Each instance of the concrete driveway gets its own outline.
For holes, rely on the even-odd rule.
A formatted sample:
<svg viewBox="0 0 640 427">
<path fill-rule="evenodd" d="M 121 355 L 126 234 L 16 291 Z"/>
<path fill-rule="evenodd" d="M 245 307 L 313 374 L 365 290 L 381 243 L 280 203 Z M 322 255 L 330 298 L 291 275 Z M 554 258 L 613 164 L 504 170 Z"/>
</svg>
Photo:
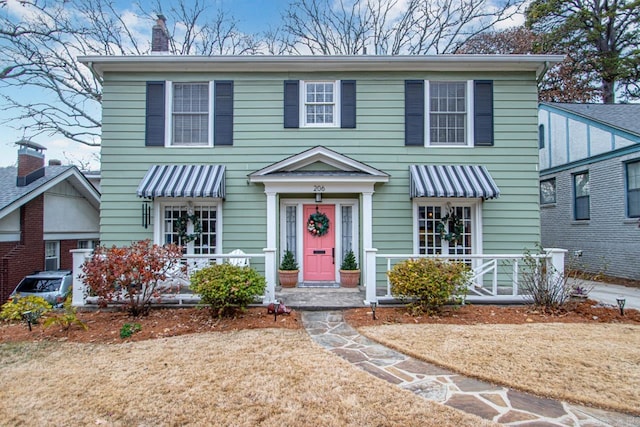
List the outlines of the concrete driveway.
<svg viewBox="0 0 640 427">
<path fill-rule="evenodd" d="M 589 294 L 589 298 L 593 299 L 600 302 L 612 305 L 617 307 L 616 299 L 622 297 L 626 299 L 625 308 L 631 308 L 640 310 L 640 288 L 629 287 L 613 284 L 599 282 L 585 281 L 586 286 L 594 286 L 594 287 Z"/>
</svg>

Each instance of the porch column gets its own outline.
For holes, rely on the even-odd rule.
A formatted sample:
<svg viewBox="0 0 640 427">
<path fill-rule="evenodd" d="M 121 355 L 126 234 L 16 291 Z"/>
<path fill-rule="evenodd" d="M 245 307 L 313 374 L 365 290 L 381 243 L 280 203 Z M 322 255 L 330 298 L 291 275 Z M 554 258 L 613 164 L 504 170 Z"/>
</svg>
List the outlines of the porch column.
<svg viewBox="0 0 640 427">
<path fill-rule="evenodd" d="M 92 249 L 74 249 L 69 251 L 72 255 L 72 306 L 77 307 L 85 306 L 86 288 L 84 281 L 79 277 L 82 273 L 82 266 L 88 256 L 92 253 Z"/>
<path fill-rule="evenodd" d="M 552 248 L 545 248 L 547 256 L 546 262 L 547 264 L 547 273 L 550 277 L 549 280 L 552 285 L 557 287 L 564 286 L 565 272 L 565 255 L 568 251 L 566 249 Z M 558 293 L 559 296 L 562 293 Z"/>
<path fill-rule="evenodd" d="M 375 255 L 376 251 L 373 247 L 372 230 L 372 218 L 373 214 L 372 205 L 372 198 L 373 192 L 362 192 L 362 222 L 364 255 L 365 259 L 360 261 L 362 272 L 362 276 L 366 291 L 366 298 L 368 302 L 377 301 L 376 296 L 376 281 L 375 276 L 376 272 L 375 265 Z"/>
<path fill-rule="evenodd" d="M 277 259 L 276 255 L 277 241 L 276 231 L 277 227 L 277 220 L 276 209 L 277 207 L 276 192 L 269 192 L 265 191 L 267 198 L 267 207 L 266 211 L 267 217 L 267 246 L 264 250 L 265 254 L 265 274 L 266 282 L 265 299 L 264 303 L 267 304 L 275 300 L 276 272 L 276 266 Z"/>
</svg>

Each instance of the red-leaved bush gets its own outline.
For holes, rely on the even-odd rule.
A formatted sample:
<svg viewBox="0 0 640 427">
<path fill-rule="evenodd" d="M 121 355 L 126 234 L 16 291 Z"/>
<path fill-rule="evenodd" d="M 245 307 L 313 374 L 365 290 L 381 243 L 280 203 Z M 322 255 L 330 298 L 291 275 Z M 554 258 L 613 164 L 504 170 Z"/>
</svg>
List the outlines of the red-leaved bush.
<svg viewBox="0 0 640 427">
<path fill-rule="evenodd" d="M 132 316 L 146 315 L 149 313 L 152 299 L 158 299 L 162 293 L 166 293 L 171 290 L 169 286 L 163 285 L 169 271 L 175 271 L 180 269 L 181 248 L 173 244 L 162 246 L 151 244 L 150 240 L 134 242 L 131 246 L 118 247 L 114 246 L 110 248 L 102 246 L 96 248 L 91 259 L 87 260 L 82 268 L 83 272 L 82 278 L 92 293 L 99 297 L 102 306 L 112 302 L 123 303 Z"/>
</svg>

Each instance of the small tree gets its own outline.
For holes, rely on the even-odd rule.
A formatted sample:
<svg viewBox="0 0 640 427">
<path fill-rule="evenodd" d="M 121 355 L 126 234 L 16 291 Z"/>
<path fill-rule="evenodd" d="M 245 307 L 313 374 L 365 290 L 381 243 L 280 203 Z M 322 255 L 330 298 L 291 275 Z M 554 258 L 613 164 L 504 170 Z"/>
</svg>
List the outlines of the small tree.
<svg viewBox="0 0 640 427">
<path fill-rule="evenodd" d="M 210 306 L 212 315 L 219 317 L 230 316 L 238 310 L 244 310 L 255 298 L 263 293 L 266 285 L 266 279 L 252 268 L 236 266 L 226 263 L 224 264 L 215 264 L 204 268 L 192 274 L 190 288 L 201 297 L 202 302 Z"/>
<path fill-rule="evenodd" d="M 96 248 L 92 257 L 82 267 L 84 281 L 91 291 L 100 298 L 102 304 L 113 302 L 123 302 L 132 316 L 147 315 L 153 298 L 159 298 L 161 294 L 170 290 L 170 286 L 164 286 L 163 282 L 168 278 L 167 273 L 177 268 L 183 253 L 179 246 L 172 244 L 161 246 L 153 244 L 148 240 L 135 242 L 130 246 L 107 248 L 103 246 Z"/>
<path fill-rule="evenodd" d="M 346 254 L 341 265 L 341 270 L 358 270 L 358 267 L 356 259 L 353 250 L 349 250 Z"/>
<path fill-rule="evenodd" d="M 402 299 L 415 299 L 408 306 L 414 315 L 425 313 L 429 314 L 437 312 L 448 302 L 460 298 L 466 294 L 466 284 L 469 280 L 470 268 L 462 262 L 454 262 L 438 259 L 419 258 L 406 260 L 397 264 L 387 273 L 391 284 L 391 290 L 394 295 Z"/>
<path fill-rule="evenodd" d="M 294 271 L 299 269 L 297 262 L 296 263 L 294 255 L 290 250 L 286 250 L 282 259 L 280 267 L 280 270 L 287 271 Z"/>
</svg>

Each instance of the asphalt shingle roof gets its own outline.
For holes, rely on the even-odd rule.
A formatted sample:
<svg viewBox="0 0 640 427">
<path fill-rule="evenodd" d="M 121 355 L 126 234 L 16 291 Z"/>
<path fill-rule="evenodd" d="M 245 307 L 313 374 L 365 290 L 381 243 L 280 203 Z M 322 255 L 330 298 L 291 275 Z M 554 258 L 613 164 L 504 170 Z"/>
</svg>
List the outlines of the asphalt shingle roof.
<svg viewBox="0 0 640 427">
<path fill-rule="evenodd" d="M 6 167 L 0 168 L 0 210 L 33 191 L 73 167 L 74 166 L 45 166 L 45 175 L 26 186 L 22 187 L 16 186 L 17 168 L 13 167 Z"/>
<path fill-rule="evenodd" d="M 565 103 L 553 103 L 549 102 L 544 104 L 568 111 L 603 123 L 635 134 L 640 135 L 640 104 L 587 104 Z"/>
</svg>

